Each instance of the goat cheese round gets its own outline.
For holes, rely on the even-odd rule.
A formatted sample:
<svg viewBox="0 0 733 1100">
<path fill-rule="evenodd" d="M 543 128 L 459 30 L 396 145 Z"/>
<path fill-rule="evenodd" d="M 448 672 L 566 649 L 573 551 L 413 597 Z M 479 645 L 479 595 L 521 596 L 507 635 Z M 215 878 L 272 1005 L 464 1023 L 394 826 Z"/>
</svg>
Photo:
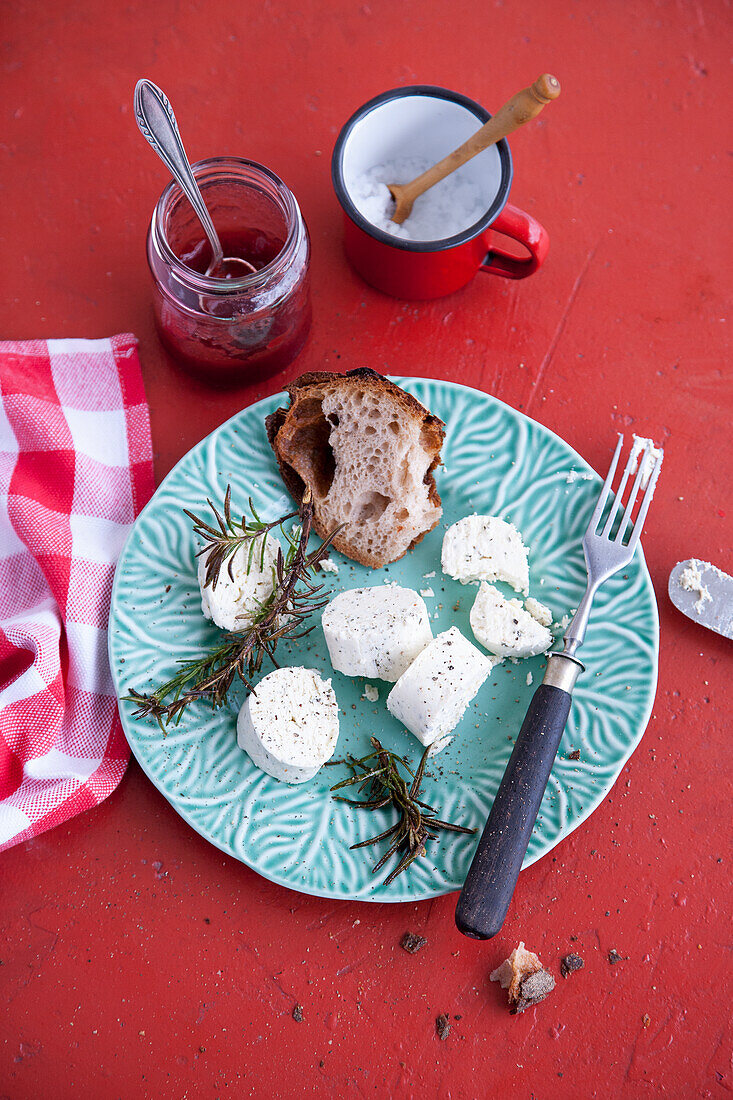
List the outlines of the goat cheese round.
<svg viewBox="0 0 733 1100">
<path fill-rule="evenodd" d="M 244 629 L 258 609 L 260 604 L 268 598 L 274 587 L 274 572 L 279 546 L 278 540 L 266 534 L 263 553 L 262 535 L 256 538 L 250 566 L 248 570 L 250 545 L 241 547 L 223 564 L 215 586 L 205 584 L 208 553 L 201 554 L 198 560 L 198 580 L 201 591 L 202 609 L 204 615 L 222 629 L 230 631 L 238 631 Z"/>
<path fill-rule="evenodd" d="M 327 605 L 322 617 L 323 629 L 333 668 L 347 675 L 397 681 L 417 656 L 433 639 L 427 608 L 421 597 L 414 591 L 396 586 L 379 585 L 374 587 L 342 591 Z"/>
<path fill-rule="evenodd" d="M 480 586 L 470 614 L 470 624 L 476 638 L 487 650 L 498 656 L 520 658 L 537 655 L 546 651 L 553 642 L 551 631 L 526 610 L 519 599 L 505 599 L 495 587 L 484 582 Z"/>
<path fill-rule="evenodd" d="M 316 671 L 301 667 L 284 667 L 267 674 L 247 698 L 240 711 L 237 724 L 238 743 L 257 767 L 277 779 L 293 784 L 306 782 L 313 778 L 321 767 L 334 753 L 339 733 L 338 705 L 330 680 L 324 681 Z"/>
<path fill-rule="evenodd" d="M 506 581 L 517 591 L 527 594 L 529 588 L 528 551 L 523 542 L 521 534 L 513 524 L 496 517 L 473 514 L 460 520 L 449 527 L 444 536 L 441 559 L 443 571 L 455 579 L 465 583 L 473 581 Z"/>
<path fill-rule="evenodd" d="M 463 636 L 457 628 L 453 627 L 439 635 L 425 647 L 393 687 L 387 699 L 387 709 L 412 732 L 424 746 L 436 744 L 436 751 L 445 746 L 469 704 L 479 690 L 495 663 L 484 655 Z"/>
</svg>

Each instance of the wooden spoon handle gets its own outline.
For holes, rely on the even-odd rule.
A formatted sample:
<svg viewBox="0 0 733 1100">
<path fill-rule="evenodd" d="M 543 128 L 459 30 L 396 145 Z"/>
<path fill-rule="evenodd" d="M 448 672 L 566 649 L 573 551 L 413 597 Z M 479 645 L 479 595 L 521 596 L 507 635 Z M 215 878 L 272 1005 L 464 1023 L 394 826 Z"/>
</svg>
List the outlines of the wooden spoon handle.
<svg viewBox="0 0 733 1100">
<path fill-rule="evenodd" d="M 557 78 L 545 73 L 530 86 L 518 92 L 507 101 L 488 122 L 459 147 L 415 179 L 401 187 L 402 197 L 412 202 L 424 192 L 478 154 L 538 115 L 546 104 L 559 96 L 561 89 Z"/>
</svg>

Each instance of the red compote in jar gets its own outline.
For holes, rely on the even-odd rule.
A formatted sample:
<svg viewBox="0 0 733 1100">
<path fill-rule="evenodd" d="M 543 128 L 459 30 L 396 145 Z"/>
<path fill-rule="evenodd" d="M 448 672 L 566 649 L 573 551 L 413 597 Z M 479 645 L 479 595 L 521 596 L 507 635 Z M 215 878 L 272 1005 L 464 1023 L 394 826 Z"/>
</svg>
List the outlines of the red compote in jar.
<svg viewBox="0 0 733 1100">
<path fill-rule="evenodd" d="M 166 187 L 154 211 L 147 241 L 148 258 L 154 282 L 154 310 L 160 337 L 171 353 L 189 369 L 211 381 L 239 382 L 275 373 L 290 363 L 302 348 L 310 327 L 309 264 L 310 250 L 307 229 L 294 195 L 276 175 L 258 163 L 234 157 L 218 157 L 197 162 L 192 168 L 222 244 L 224 256 L 244 258 L 258 270 L 241 278 L 210 277 L 205 274 L 212 252 L 193 209 L 175 182 Z"/>
</svg>

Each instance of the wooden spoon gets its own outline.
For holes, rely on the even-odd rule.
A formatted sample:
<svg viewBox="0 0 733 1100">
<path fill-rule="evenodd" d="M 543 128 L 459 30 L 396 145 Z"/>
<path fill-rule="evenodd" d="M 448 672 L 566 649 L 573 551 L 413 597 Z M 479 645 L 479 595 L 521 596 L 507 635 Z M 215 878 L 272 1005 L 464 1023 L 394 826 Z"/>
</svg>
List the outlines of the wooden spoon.
<svg viewBox="0 0 733 1100">
<path fill-rule="evenodd" d="M 546 104 L 560 95 L 560 84 L 556 77 L 545 73 L 530 86 L 518 92 L 483 126 L 464 143 L 415 179 L 403 185 L 387 184 L 396 204 L 391 220 L 400 225 L 410 216 L 415 199 L 478 154 L 538 115 Z"/>
</svg>

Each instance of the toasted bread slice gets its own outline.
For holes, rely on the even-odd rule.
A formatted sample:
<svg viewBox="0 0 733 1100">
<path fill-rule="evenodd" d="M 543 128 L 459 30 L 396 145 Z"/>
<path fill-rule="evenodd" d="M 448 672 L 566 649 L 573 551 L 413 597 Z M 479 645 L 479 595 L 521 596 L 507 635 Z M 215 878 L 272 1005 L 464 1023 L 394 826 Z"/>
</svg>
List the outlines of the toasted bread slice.
<svg viewBox="0 0 733 1100">
<path fill-rule="evenodd" d="M 346 525 L 333 542 L 336 549 L 362 564 L 377 568 L 401 558 L 407 550 L 438 524 L 442 511 L 433 473 L 439 462 L 445 426 L 413 397 L 369 368 L 362 368 L 343 374 L 320 372 L 306 373 L 289 385 L 290 408 L 277 410 L 266 419 L 267 430 L 285 485 L 299 503 L 308 484 L 314 499 L 314 528 L 323 539 L 339 524 Z"/>
</svg>

